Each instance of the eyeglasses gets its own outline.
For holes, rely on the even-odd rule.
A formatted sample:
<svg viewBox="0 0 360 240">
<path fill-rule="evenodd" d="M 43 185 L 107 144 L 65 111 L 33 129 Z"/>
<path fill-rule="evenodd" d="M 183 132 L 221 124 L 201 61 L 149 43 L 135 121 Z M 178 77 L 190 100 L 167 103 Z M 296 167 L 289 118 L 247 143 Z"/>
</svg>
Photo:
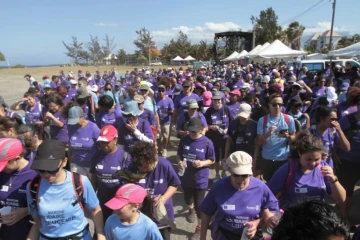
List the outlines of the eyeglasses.
<svg viewBox="0 0 360 240">
<path fill-rule="evenodd" d="M 165 90 L 158 90 L 158 92 L 165 92 Z"/>
<path fill-rule="evenodd" d="M 52 171 L 44 170 L 38 170 L 40 169 L 35 170 L 37 173 L 41 175 L 42 174 L 43 174 L 47 173 L 51 175 L 55 175 L 60 169 L 61 167 L 61 163 L 60 165 L 57 169 Z"/>
<path fill-rule="evenodd" d="M 247 178 L 251 176 L 251 175 L 246 174 L 244 175 L 240 175 L 233 173 L 230 175 L 235 178 Z"/>
<path fill-rule="evenodd" d="M 331 121 L 338 121 L 338 118 L 330 118 Z"/>
<path fill-rule="evenodd" d="M 105 91 L 111 91 L 113 89 L 105 89 Z"/>
<path fill-rule="evenodd" d="M 270 104 L 274 107 L 278 107 L 276 106 L 281 107 L 285 104 L 281 103 L 272 103 Z"/>
</svg>

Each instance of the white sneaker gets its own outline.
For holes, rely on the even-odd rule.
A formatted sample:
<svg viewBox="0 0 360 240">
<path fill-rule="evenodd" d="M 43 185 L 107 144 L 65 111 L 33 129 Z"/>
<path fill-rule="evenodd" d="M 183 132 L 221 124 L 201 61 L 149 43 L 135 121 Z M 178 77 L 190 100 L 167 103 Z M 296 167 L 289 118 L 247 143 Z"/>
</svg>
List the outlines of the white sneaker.
<svg viewBox="0 0 360 240">
<path fill-rule="evenodd" d="M 213 178 L 213 183 L 214 183 L 219 180 L 221 179 L 220 175 L 216 175 L 214 179 Z"/>
</svg>

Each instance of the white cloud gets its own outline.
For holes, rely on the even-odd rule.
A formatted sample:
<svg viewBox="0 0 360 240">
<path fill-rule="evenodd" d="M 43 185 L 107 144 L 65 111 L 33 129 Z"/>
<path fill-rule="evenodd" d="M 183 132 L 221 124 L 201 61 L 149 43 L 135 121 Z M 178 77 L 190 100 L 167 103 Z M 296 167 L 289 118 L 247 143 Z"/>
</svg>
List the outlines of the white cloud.
<svg viewBox="0 0 360 240">
<path fill-rule="evenodd" d="M 238 30 L 247 31 L 236 24 L 232 22 L 215 23 L 213 22 L 205 22 L 203 26 L 194 26 L 196 27 L 183 26 L 175 27 L 171 29 L 152 31 L 151 34 L 153 35 L 154 39 L 157 44 L 162 44 L 168 42 L 171 38 L 176 39 L 179 31 L 184 32 L 188 37 L 191 42 L 194 43 L 198 42 L 202 40 L 213 41 L 214 37 L 214 33 L 227 31 L 232 30 Z"/>
<path fill-rule="evenodd" d="M 116 27 L 120 25 L 116 23 L 98 23 L 96 24 L 95 25 L 95 26 L 100 27 Z"/>
<path fill-rule="evenodd" d="M 315 26 L 306 27 L 304 34 L 310 34 L 317 33 L 317 32 L 321 33 L 325 31 L 330 30 L 331 26 L 331 22 L 327 22 L 326 21 L 322 22 L 318 22 Z M 334 31 L 339 32 L 353 32 L 356 28 L 355 26 L 351 25 L 347 25 L 337 26 L 335 25 L 334 27 Z"/>
</svg>

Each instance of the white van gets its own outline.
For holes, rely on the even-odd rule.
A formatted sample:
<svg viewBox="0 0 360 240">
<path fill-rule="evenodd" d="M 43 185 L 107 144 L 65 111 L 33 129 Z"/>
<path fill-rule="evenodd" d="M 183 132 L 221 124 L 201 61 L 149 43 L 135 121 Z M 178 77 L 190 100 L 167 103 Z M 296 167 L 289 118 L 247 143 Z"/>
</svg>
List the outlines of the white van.
<svg viewBox="0 0 360 240">
<path fill-rule="evenodd" d="M 330 59 L 324 59 L 322 60 L 308 60 L 296 61 L 298 64 L 298 68 L 303 68 L 301 67 L 306 66 L 309 72 L 316 72 L 323 71 L 325 68 L 326 64 L 330 64 Z M 339 65 L 345 67 L 350 64 L 352 68 L 354 65 L 355 67 L 360 68 L 360 63 L 356 61 L 353 59 L 333 59 L 332 62 L 332 66 Z M 289 61 L 288 63 L 288 67 L 293 66 L 294 61 Z"/>
</svg>

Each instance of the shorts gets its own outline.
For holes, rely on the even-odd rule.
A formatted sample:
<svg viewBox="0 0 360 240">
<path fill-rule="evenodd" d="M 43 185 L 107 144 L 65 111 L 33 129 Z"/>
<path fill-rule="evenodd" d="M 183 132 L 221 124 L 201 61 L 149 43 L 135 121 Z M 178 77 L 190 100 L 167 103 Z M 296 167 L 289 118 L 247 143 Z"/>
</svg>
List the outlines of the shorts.
<svg viewBox="0 0 360 240">
<path fill-rule="evenodd" d="M 221 147 L 214 147 L 215 155 L 215 162 L 220 162 L 224 156 L 225 154 L 225 147 L 223 146 L 219 146 Z"/>
<path fill-rule="evenodd" d="M 167 139 L 168 139 L 169 135 L 170 125 L 163 125 L 165 126 L 161 126 L 161 137 Z"/>
<path fill-rule="evenodd" d="M 277 170 L 284 164 L 288 162 L 288 160 L 281 160 L 277 161 L 265 159 L 262 159 L 261 164 L 261 170 L 263 175 L 263 179 L 267 182 L 269 182 L 272 177 Z"/>
<path fill-rule="evenodd" d="M 339 181 L 346 191 L 346 196 L 348 197 L 352 197 L 356 183 L 360 180 L 360 163 L 357 163 L 346 160 L 341 160 L 341 163 L 338 168 L 338 174 L 337 174 Z"/>
<path fill-rule="evenodd" d="M 71 163 L 70 166 L 71 171 L 74 172 L 75 172 L 88 177 L 90 179 L 91 179 L 90 168 L 86 167 L 83 167 L 73 163 Z"/>
</svg>

